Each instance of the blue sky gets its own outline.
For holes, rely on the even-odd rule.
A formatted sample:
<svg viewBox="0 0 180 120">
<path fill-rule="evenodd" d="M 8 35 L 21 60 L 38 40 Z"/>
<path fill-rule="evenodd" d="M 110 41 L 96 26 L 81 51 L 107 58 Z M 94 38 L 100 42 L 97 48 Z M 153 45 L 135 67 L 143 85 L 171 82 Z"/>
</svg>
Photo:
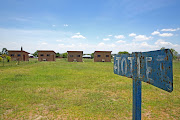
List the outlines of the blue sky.
<svg viewBox="0 0 180 120">
<path fill-rule="evenodd" d="M 156 50 L 162 47 L 173 48 L 180 53 L 180 0 L 0 0 L 0 49 L 5 47 L 10 50 L 18 50 L 22 45 L 25 51 L 32 53 L 38 50 L 53 50 L 62 53 L 68 50 L 81 50 L 85 53 L 91 53 L 97 50 L 111 50 L 113 54 L 121 51 L 126 51 L 131 52 Z"/>
</svg>

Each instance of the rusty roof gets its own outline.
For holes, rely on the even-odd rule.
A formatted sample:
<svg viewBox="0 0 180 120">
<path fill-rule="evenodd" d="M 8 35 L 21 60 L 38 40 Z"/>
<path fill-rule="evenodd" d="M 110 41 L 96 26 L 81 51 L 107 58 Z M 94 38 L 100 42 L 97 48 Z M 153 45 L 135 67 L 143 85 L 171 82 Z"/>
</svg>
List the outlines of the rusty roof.
<svg viewBox="0 0 180 120">
<path fill-rule="evenodd" d="M 39 52 L 54 52 L 55 54 L 57 53 L 52 50 L 36 50 Z"/>
<path fill-rule="evenodd" d="M 28 54 L 31 54 L 29 52 L 18 50 L 8 50 L 8 52 L 24 52 Z"/>
<path fill-rule="evenodd" d="M 94 51 L 97 52 L 113 52 L 111 51 Z"/>
<path fill-rule="evenodd" d="M 82 52 L 83 54 L 83 51 L 66 51 L 69 52 Z"/>
</svg>

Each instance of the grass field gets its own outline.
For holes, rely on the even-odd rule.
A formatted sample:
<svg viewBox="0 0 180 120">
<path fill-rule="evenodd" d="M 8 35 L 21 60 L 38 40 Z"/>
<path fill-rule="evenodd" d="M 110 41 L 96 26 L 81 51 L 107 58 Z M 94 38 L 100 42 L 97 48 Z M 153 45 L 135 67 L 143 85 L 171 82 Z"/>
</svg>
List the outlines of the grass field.
<svg viewBox="0 0 180 120">
<path fill-rule="evenodd" d="M 100 63 L 98 62 L 94 63 L 93 60 L 85 60 L 81 63 L 73 62 L 67 62 L 66 59 L 59 59 L 55 62 L 35 62 L 34 60 L 29 62 L 21 62 L 20 65 L 14 65 L 17 63 L 6 63 L 5 67 L 0 66 L 0 119 L 40 119 L 77 119 L 75 120 L 104 119 L 109 120 L 116 119 L 120 120 L 123 119 L 132 119 L 132 79 L 116 75 L 113 72 L 113 63 Z M 173 119 L 180 119 L 180 62 L 176 61 L 173 63 L 174 85 L 174 92 L 169 93 L 153 86 L 145 83 L 142 84 L 142 119 L 162 119 L 166 120 Z"/>
</svg>

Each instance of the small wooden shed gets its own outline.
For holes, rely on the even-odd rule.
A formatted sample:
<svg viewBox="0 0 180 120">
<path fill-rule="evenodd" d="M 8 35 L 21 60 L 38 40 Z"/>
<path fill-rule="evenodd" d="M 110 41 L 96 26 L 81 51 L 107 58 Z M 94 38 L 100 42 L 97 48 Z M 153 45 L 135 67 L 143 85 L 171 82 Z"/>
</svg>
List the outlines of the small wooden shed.
<svg viewBox="0 0 180 120">
<path fill-rule="evenodd" d="M 111 62 L 111 52 L 113 51 L 95 51 L 94 54 L 94 62 Z"/>
<path fill-rule="evenodd" d="M 8 56 L 10 56 L 12 61 L 17 61 L 15 60 L 20 61 L 29 61 L 29 57 L 28 54 L 31 54 L 27 52 L 22 50 L 8 50 Z"/>
<path fill-rule="evenodd" d="M 38 61 L 55 61 L 56 59 L 55 60 L 56 54 L 53 50 L 38 50 Z"/>
<path fill-rule="evenodd" d="M 82 62 L 83 51 L 67 51 L 68 55 L 68 62 Z"/>
</svg>

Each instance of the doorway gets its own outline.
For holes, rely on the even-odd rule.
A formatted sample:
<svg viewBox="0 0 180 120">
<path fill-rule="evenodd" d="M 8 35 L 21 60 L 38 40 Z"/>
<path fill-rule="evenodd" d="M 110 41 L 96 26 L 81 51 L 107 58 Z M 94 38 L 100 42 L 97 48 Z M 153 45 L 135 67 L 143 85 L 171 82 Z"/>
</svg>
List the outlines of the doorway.
<svg viewBox="0 0 180 120">
<path fill-rule="evenodd" d="M 25 55 L 23 55 L 23 61 L 25 61 Z"/>
</svg>

